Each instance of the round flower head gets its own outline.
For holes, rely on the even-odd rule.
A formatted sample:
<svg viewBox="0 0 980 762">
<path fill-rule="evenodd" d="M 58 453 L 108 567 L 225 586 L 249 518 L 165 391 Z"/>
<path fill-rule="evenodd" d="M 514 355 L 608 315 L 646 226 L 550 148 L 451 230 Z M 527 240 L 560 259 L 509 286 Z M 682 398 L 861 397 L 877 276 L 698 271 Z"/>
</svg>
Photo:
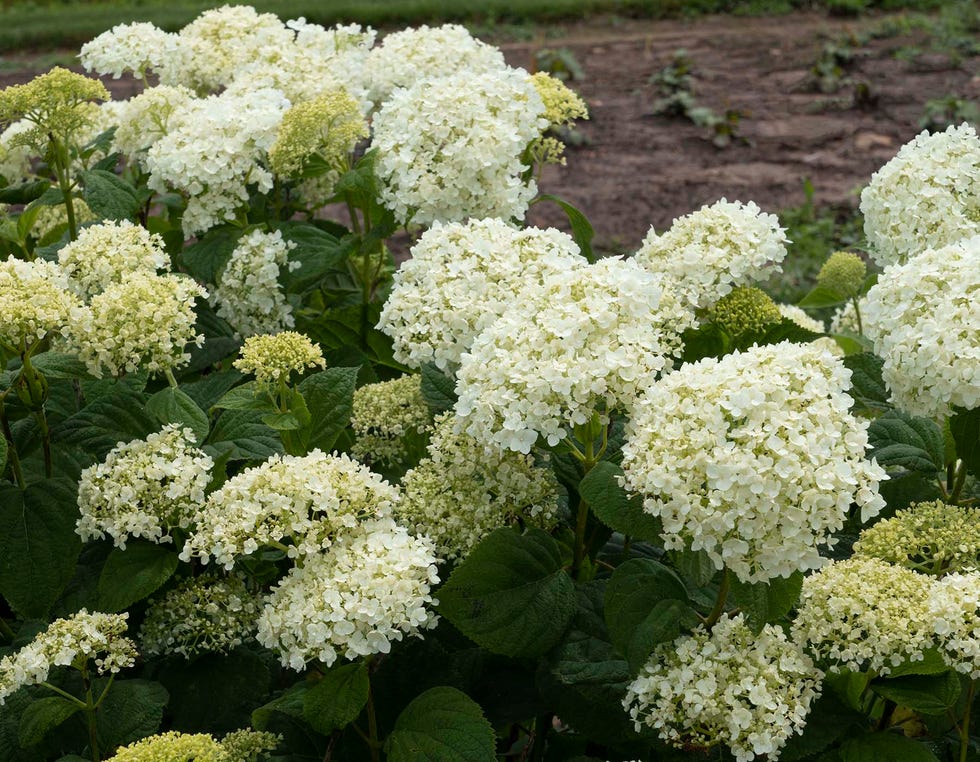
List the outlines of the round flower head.
<svg viewBox="0 0 980 762">
<path fill-rule="evenodd" d="M 415 532 L 433 538 L 440 559 L 451 560 L 465 557 L 479 541 L 496 528 L 519 522 L 549 530 L 557 523 L 558 503 L 558 484 L 550 468 L 537 466 L 532 456 L 505 450 L 488 449 L 467 434 L 453 432 L 453 416 L 444 414 L 437 423 L 428 451 L 428 456 L 406 474 L 401 483 L 403 498 L 397 510 L 398 518 Z"/>
<path fill-rule="evenodd" d="M 951 405 L 971 409 L 980 405 L 980 302 L 976 299 L 980 285 L 980 235 L 940 249 L 929 249 L 903 264 L 887 267 L 867 295 L 862 314 L 865 333 L 873 342 L 875 351 L 883 360 L 882 375 L 894 404 L 910 414 L 938 418 L 948 415 Z"/>
<path fill-rule="evenodd" d="M 589 119 L 586 103 L 560 80 L 545 72 L 537 72 L 530 77 L 545 106 L 544 116 L 552 129 L 569 126 L 575 119 Z M 538 163 L 566 164 L 563 156 L 565 145 L 554 136 L 544 136 L 536 139 L 530 147 L 530 153 Z"/>
<path fill-rule="evenodd" d="M 523 70 L 503 70 L 480 73 L 468 70 L 444 78 L 423 80 L 407 89 L 398 89 L 373 117 L 373 147 L 379 149 L 375 166 L 381 203 L 393 212 L 398 222 L 428 225 L 435 221 L 462 221 L 470 218 L 493 217 L 522 219 L 537 190 L 535 182 L 524 183 L 522 176 L 528 168 L 521 159 L 526 147 L 548 127 L 541 98 Z"/>
<path fill-rule="evenodd" d="M 133 642 L 126 637 L 128 614 L 106 614 L 82 609 L 68 618 L 56 620 L 24 647 L 0 659 L 0 707 L 4 704 L 5 699 L 21 687 L 45 682 L 52 668 L 58 666 L 80 666 L 92 659 L 99 674 L 115 673 L 134 664 L 137 653 Z"/>
<path fill-rule="evenodd" d="M 441 370 L 452 371 L 477 335 L 510 309 L 521 291 L 540 289 L 544 278 L 584 264 L 577 246 L 568 235 L 554 229 L 516 229 L 496 218 L 463 223 L 435 224 L 423 234 L 412 249 L 412 256 L 394 274 L 394 285 L 382 311 L 378 327 L 392 338 L 395 359 L 413 368 L 433 361 Z"/>
<path fill-rule="evenodd" d="M 859 293 L 864 283 L 867 273 L 867 267 L 865 263 L 858 255 L 843 251 L 839 251 L 832 254 L 822 266 L 817 278 L 817 284 L 832 291 L 846 298 L 854 297 Z"/>
<path fill-rule="evenodd" d="M 29 263 L 11 256 L 0 262 L 0 343 L 12 349 L 20 350 L 39 341 L 51 332 L 65 335 L 81 307 L 80 302 L 69 290 L 66 276 L 57 265 L 38 259 Z"/>
<path fill-rule="evenodd" d="M 919 503 L 898 512 L 892 518 L 880 521 L 863 531 L 854 546 L 854 555 L 875 558 L 928 574 L 941 575 L 950 572 L 980 568 L 980 509 L 950 505 L 940 501 L 928 503 Z"/>
<path fill-rule="evenodd" d="M 787 238 L 775 215 L 764 213 L 753 203 L 721 201 L 675 220 L 670 229 L 659 236 L 652 228 L 634 258 L 651 272 L 663 273 L 694 307 L 707 308 L 731 291 L 733 287 L 765 279 L 772 273 L 780 271 L 779 263 L 785 258 Z"/>
<path fill-rule="evenodd" d="M 244 373 L 254 375 L 258 383 L 267 384 L 288 383 L 291 373 L 300 373 L 309 368 L 325 368 L 325 363 L 320 348 L 304 335 L 295 332 L 285 331 L 274 334 L 264 334 L 247 337 L 240 351 L 240 358 L 234 362 L 234 367 Z"/>
<path fill-rule="evenodd" d="M 68 276 L 69 287 L 82 298 L 89 298 L 101 292 L 110 284 L 120 282 L 126 275 L 136 272 L 156 273 L 158 269 L 169 270 L 170 260 L 164 249 L 164 242 L 159 235 L 150 233 L 144 228 L 127 221 L 107 221 L 81 229 L 76 240 L 70 242 L 58 251 L 59 264 Z"/>
<path fill-rule="evenodd" d="M 199 556 L 205 564 L 212 558 L 227 569 L 232 569 L 236 557 L 253 553 L 264 545 L 284 547 L 292 558 L 330 547 L 337 533 L 366 519 L 388 516 L 399 498 L 398 491 L 379 476 L 346 455 L 327 455 L 316 449 L 304 456 L 274 456 L 260 466 L 248 469 L 229 479 L 200 506 L 194 517 L 195 526 L 180 555 L 184 561 Z"/>
<path fill-rule="evenodd" d="M 927 249 L 941 248 L 975 235 L 980 221 L 980 141 L 973 127 L 965 123 L 931 135 L 926 130 L 903 147 L 896 156 L 873 175 L 870 183 L 862 192 L 860 209 L 864 217 L 864 232 L 870 244 L 871 255 L 879 266 L 901 263 Z"/>
<path fill-rule="evenodd" d="M 738 286 L 712 306 L 709 311 L 710 319 L 729 334 L 735 337 L 761 332 L 770 326 L 780 322 L 782 318 L 779 308 L 767 294 L 756 287 Z"/>
<path fill-rule="evenodd" d="M 235 576 L 223 578 L 207 575 L 186 579 L 162 597 L 151 601 L 138 636 L 142 653 L 152 655 L 178 654 L 190 659 L 202 653 L 226 653 L 253 637 L 260 608 L 258 600 L 247 591 L 241 578 Z"/>
<path fill-rule="evenodd" d="M 864 521 L 885 506 L 877 485 L 887 475 L 874 461 L 865 461 L 868 422 L 850 414 L 849 373 L 840 360 L 818 345 L 783 342 L 685 365 L 649 387 L 634 407 L 623 449 L 623 465 L 627 488 L 644 496 L 644 510 L 662 519 L 665 548 L 705 550 L 718 569 L 727 566 L 742 582 L 759 582 L 822 566 L 818 545 L 833 543 L 833 533 L 842 529 L 852 502 L 860 506 Z"/>
<path fill-rule="evenodd" d="M 929 618 L 937 637 L 938 645 L 946 663 L 951 667 L 975 680 L 980 677 L 980 574 L 975 569 L 962 573 L 952 573 L 939 580 L 932 586 L 929 599 Z"/>
<path fill-rule="evenodd" d="M 239 730 L 229 734 L 219 741 L 209 734 L 187 734 L 171 731 L 147 737 L 120 748 L 105 762 L 257 762 L 265 752 L 275 751 L 281 741 L 280 737 L 271 733 L 248 730 Z"/>
<path fill-rule="evenodd" d="M 269 151 L 269 161 L 272 171 L 281 176 L 290 177 L 298 176 L 313 156 L 318 156 L 337 173 L 349 165 L 349 157 L 358 141 L 369 134 L 367 124 L 355 99 L 341 88 L 323 95 L 311 101 L 292 106 L 284 115 L 274 143 Z"/>
<path fill-rule="evenodd" d="M 85 469 L 80 476 L 77 501 L 81 515 L 75 529 L 83 540 L 102 539 L 108 533 L 116 546 L 124 549 L 129 538 L 141 538 L 158 543 L 171 542 L 170 531 L 175 527 L 187 528 L 197 507 L 204 502 L 214 463 L 210 456 L 193 446 L 193 432 L 189 429 L 181 429 L 178 424 L 170 424 L 145 439 L 120 444 L 111 450 L 103 462 Z"/>
<path fill-rule="evenodd" d="M 82 46 L 79 57 L 83 66 L 87 72 L 95 71 L 99 75 L 110 75 L 117 80 L 126 72 L 131 72 L 138 78 L 145 78 L 150 72 L 162 70 L 174 57 L 179 55 L 177 35 L 166 32 L 151 23 L 140 22 L 117 25 L 86 43 Z"/>
<path fill-rule="evenodd" d="M 739 762 L 758 759 L 777 760 L 784 745 L 793 734 L 802 734 L 812 703 L 819 697 L 822 675 L 810 658 L 788 639 L 780 627 L 768 624 L 755 635 L 740 614 L 732 618 L 724 615 L 709 632 L 699 625 L 691 635 L 683 635 L 672 642 L 659 645 L 644 668 L 629 686 L 623 702 L 639 733 L 645 725 L 656 729 L 663 740 L 673 746 L 687 750 L 708 748 L 722 742 Z"/>
<path fill-rule="evenodd" d="M 318 660 L 329 667 L 340 657 L 351 659 L 390 651 L 392 642 L 435 626 L 437 619 L 428 607 L 435 604 L 429 589 L 439 581 L 432 544 L 426 537 L 415 538 L 389 518 L 364 522 L 339 534 L 329 551 L 307 557 L 301 566 L 294 567 L 268 596 L 258 624 L 258 642 L 279 654 L 282 665 L 301 671 L 310 660 Z"/>
<path fill-rule="evenodd" d="M 273 188 L 273 175 L 263 164 L 266 153 L 273 143 L 282 117 L 290 104 L 279 90 L 256 89 L 246 93 L 226 92 L 219 96 L 190 100 L 174 109 L 169 118 L 166 133 L 148 148 L 144 165 L 150 174 L 147 185 L 159 194 L 174 190 L 187 197 L 187 207 L 182 217 L 182 227 L 186 236 L 196 235 L 222 222 L 234 220 L 238 209 L 248 203 L 250 186 L 254 185 L 262 193 Z"/>
<path fill-rule="evenodd" d="M 692 316 L 659 279 L 629 259 L 605 258 L 591 265 L 583 263 L 546 279 L 541 287 L 524 289 L 519 310 L 511 308 L 476 337 L 469 352 L 463 355 L 457 377 L 457 427 L 482 442 L 528 454 L 540 436 L 553 446 L 566 437 L 566 427 L 587 423 L 597 409 L 628 408 L 638 394 L 658 374 L 670 369 L 681 348 L 681 332 L 692 323 Z"/>
<path fill-rule="evenodd" d="M 797 615 L 792 628 L 793 639 L 811 653 L 818 663 L 834 672 L 871 670 L 883 675 L 904 662 L 921 660 L 926 649 L 932 647 L 935 639 L 929 613 L 929 598 L 934 588 L 934 580 L 930 577 L 875 559 L 856 557 L 844 561 L 832 562 L 820 571 L 804 579 Z"/>
<path fill-rule="evenodd" d="M 137 163 L 145 170 L 146 152 L 155 142 L 167 134 L 176 114 L 188 108 L 195 99 L 193 92 L 183 87 L 159 86 L 147 89 L 126 101 L 121 101 L 117 115 L 118 125 L 113 138 L 113 149 L 122 153 L 130 164 Z"/>
<path fill-rule="evenodd" d="M 294 242 L 284 240 L 280 231 L 270 233 L 255 230 L 239 239 L 215 286 L 211 288 L 211 304 L 217 306 L 217 314 L 233 328 L 237 336 L 251 336 L 257 334 L 273 334 L 295 325 L 291 306 L 287 301 L 279 282 L 281 271 L 289 267 L 289 252 L 297 246 Z"/>
<path fill-rule="evenodd" d="M 432 416 L 421 390 L 421 375 L 414 374 L 402 376 L 393 380 L 363 386 L 354 391 L 351 426 L 356 438 L 351 450 L 354 456 L 366 462 L 381 462 L 395 464 L 402 462 L 406 455 L 406 438 L 422 439 L 432 426 Z"/>
<path fill-rule="evenodd" d="M 78 355 L 92 375 L 100 377 L 105 370 L 114 376 L 143 369 L 153 373 L 164 372 L 178 368 L 189 361 L 191 355 L 184 350 L 188 343 L 203 344 L 204 336 L 195 334 L 196 316 L 194 310 L 195 299 L 207 297 L 207 292 L 187 276 L 172 274 L 158 275 L 151 272 L 137 271 L 126 274 L 93 297 L 83 318 L 73 325 L 72 338 L 76 342 Z"/>
<path fill-rule="evenodd" d="M 491 75 L 506 67 L 503 55 L 498 49 L 472 37 L 466 28 L 460 25 L 448 24 L 437 27 L 421 26 L 387 34 L 379 46 L 374 48 L 367 57 L 365 75 L 369 89 L 369 99 L 378 105 L 389 99 L 398 88 L 408 88 L 420 81 L 440 78 L 460 72 L 469 72 L 475 75 Z"/>
</svg>

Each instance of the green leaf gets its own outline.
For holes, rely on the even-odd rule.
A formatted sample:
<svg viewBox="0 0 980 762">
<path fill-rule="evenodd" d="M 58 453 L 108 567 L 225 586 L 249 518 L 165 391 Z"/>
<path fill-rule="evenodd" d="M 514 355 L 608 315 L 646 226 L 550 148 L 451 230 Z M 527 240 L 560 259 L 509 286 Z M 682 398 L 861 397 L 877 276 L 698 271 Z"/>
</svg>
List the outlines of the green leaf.
<svg viewBox="0 0 980 762">
<path fill-rule="evenodd" d="M 440 370 L 434 364 L 428 363 L 421 368 L 421 392 L 431 412 L 435 415 L 450 410 L 454 407 L 458 397 L 455 390 L 455 380 Z"/>
<path fill-rule="evenodd" d="M 796 762 L 807 759 L 829 747 L 856 727 L 860 727 L 866 724 L 866 718 L 861 714 L 849 708 L 831 690 L 824 690 L 823 695 L 812 705 L 811 710 L 806 719 L 806 729 L 802 735 L 792 734 L 780 755 L 781 762 Z"/>
<path fill-rule="evenodd" d="M 160 427 L 145 410 L 145 396 L 140 392 L 121 384 L 111 391 L 97 398 L 81 410 L 52 429 L 52 440 L 80 447 L 100 459 L 120 442 L 143 438 Z"/>
<path fill-rule="evenodd" d="M 98 589 L 100 609 L 112 613 L 123 611 L 134 603 L 145 598 L 154 592 L 172 576 L 178 566 L 178 554 L 165 546 L 147 542 L 130 542 L 125 550 L 114 547 L 107 559 L 99 580 Z"/>
<path fill-rule="evenodd" d="M 189 246 L 179 256 L 188 272 L 198 280 L 212 284 L 218 280 L 218 276 L 230 258 L 242 233 L 241 229 L 230 227 L 217 227 L 207 232 L 201 239 Z"/>
<path fill-rule="evenodd" d="M 956 456 L 962 460 L 969 472 L 976 476 L 980 475 L 980 408 L 969 410 L 956 408 L 949 421 L 950 430 L 956 446 Z"/>
<path fill-rule="evenodd" d="M 347 427 L 353 407 L 353 397 L 359 368 L 354 367 L 335 367 L 310 375 L 299 384 L 298 388 L 306 402 L 310 417 L 310 422 L 303 432 L 305 442 L 308 448 L 318 448 L 326 452 L 330 451 L 342 431 Z"/>
<path fill-rule="evenodd" d="M 157 732 L 163 717 L 163 711 L 169 699 L 167 690 L 159 683 L 141 679 L 117 680 L 112 684 L 97 714 L 97 728 L 99 747 L 109 749 L 131 743 Z M 105 686 L 105 681 L 98 681 L 93 688 L 96 696 Z"/>
<path fill-rule="evenodd" d="M 214 406 L 225 393 L 240 383 L 243 377 L 238 371 L 233 369 L 228 371 L 217 373 L 211 373 L 196 381 L 181 384 L 181 389 L 203 410 L 207 410 Z"/>
<path fill-rule="evenodd" d="M 572 237 L 581 250 L 581 255 L 591 263 L 596 260 L 591 245 L 595 232 L 591 224 L 585 215 L 575 207 L 557 196 L 550 194 L 544 194 L 537 197 L 534 202 L 549 201 L 556 203 L 565 213 L 572 228 Z"/>
<path fill-rule="evenodd" d="M 907 470 L 934 473 L 944 468 L 944 444 L 942 431 L 931 419 L 914 417 L 897 410 L 890 410 L 869 424 L 868 437 L 871 449 L 869 456 L 875 458 L 883 467 L 901 467 Z"/>
<path fill-rule="evenodd" d="M 36 700 L 28 705 L 21 717 L 18 732 L 19 742 L 22 748 L 27 748 L 40 743 L 48 732 L 62 724 L 82 708 L 78 704 L 60 696 L 53 696 Z"/>
<path fill-rule="evenodd" d="M 74 355 L 64 354 L 53 352 L 45 352 L 32 358 L 31 362 L 34 368 L 39 371 L 50 380 L 59 379 L 82 379 L 91 377 L 87 370 L 87 366 Z"/>
<path fill-rule="evenodd" d="M 162 424 L 177 423 L 183 428 L 189 428 L 193 431 L 196 443 L 200 444 L 206 439 L 209 432 L 210 426 L 208 415 L 184 391 L 168 386 L 150 397 L 146 403 L 146 410 Z"/>
<path fill-rule="evenodd" d="M 538 529 L 532 529 L 522 536 L 508 527 L 494 531 L 478 544 L 456 568 L 439 592 L 440 612 L 465 635 L 487 650 L 509 656 L 540 656 L 558 641 L 574 613 L 574 585 L 562 567 L 561 549 L 553 537 Z"/>
<path fill-rule="evenodd" d="M 424 692 L 408 704 L 399 716 L 385 746 L 389 762 L 487 762 L 496 758 L 494 731 L 483 715 L 479 705 L 459 690 L 448 686 L 440 686 Z"/>
<path fill-rule="evenodd" d="M 847 741 L 840 748 L 841 759 L 846 762 L 939 762 L 938 758 L 925 746 L 903 735 L 884 732 L 865 734 Z"/>
<path fill-rule="evenodd" d="M 645 512 L 642 505 L 642 499 L 638 496 L 629 496 L 618 480 L 624 474 L 620 467 L 605 460 L 595 465 L 586 475 L 579 484 L 579 491 L 595 515 L 607 526 L 635 539 L 658 543 L 662 529 L 660 520 Z"/>
<path fill-rule="evenodd" d="M 5 437 L 0 435 L 0 473 L 1 475 L 6 466 L 8 453 L 8 445 Z"/>
<path fill-rule="evenodd" d="M 283 451 L 281 442 L 277 434 L 260 420 L 261 413 L 251 410 L 227 410 L 218 417 L 207 441 L 217 449 L 224 449 L 226 443 L 231 445 L 230 460 L 264 460 Z"/>
<path fill-rule="evenodd" d="M 300 291 L 315 283 L 328 272 L 343 267 L 349 252 L 348 247 L 342 245 L 337 237 L 326 232 L 309 223 L 303 222 L 289 221 L 276 224 L 276 229 L 281 231 L 284 240 L 294 243 L 296 247 L 289 252 L 289 261 L 293 268 L 281 274 L 287 290 L 291 292 Z"/>
<path fill-rule="evenodd" d="M 118 220 L 131 220 L 136 218 L 140 206 L 136 189 L 131 185 L 110 171 L 95 169 L 80 173 L 80 178 L 84 187 L 83 198 L 93 213 L 103 219 Z"/>
<path fill-rule="evenodd" d="M 823 308 L 835 306 L 847 301 L 846 297 L 833 290 L 823 286 L 816 286 L 802 299 L 796 305 L 805 308 Z"/>
<path fill-rule="evenodd" d="M 679 577 L 668 567 L 651 559 L 632 559 L 618 566 L 607 583 L 604 614 L 612 644 L 625 656 L 634 673 L 646 662 L 653 649 L 659 644 L 676 638 L 685 626 L 693 626 L 698 619 L 688 603 L 687 591 Z"/>
<path fill-rule="evenodd" d="M 889 394 L 882 377 L 883 360 L 875 354 L 868 352 L 863 352 L 859 354 L 851 354 L 844 358 L 844 365 L 852 371 L 850 394 L 858 405 L 868 411 L 875 412 L 890 409 Z"/>
<path fill-rule="evenodd" d="M 890 678 L 902 677 L 908 675 L 936 675 L 944 673 L 949 669 L 943 657 L 937 649 L 928 649 L 924 651 L 923 658 L 915 661 L 908 660 L 897 666 L 892 667 L 889 673 Z"/>
<path fill-rule="evenodd" d="M 682 336 L 684 344 L 682 358 L 683 363 L 691 363 L 709 357 L 717 358 L 727 353 L 730 343 L 729 337 L 715 323 L 708 323 L 696 329 L 687 329 Z"/>
<path fill-rule="evenodd" d="M 75 484 L 70 479 L 57 478 L 31 484 L 23 492 L 15 487 L 0 487 L 0 592 L 14 610 L 25 617 L 43 618 L 71 578 L 82 544 L 75 530 L 75 522 L 78 515 Z"/>
<path fill-rule="evenodd" d="M 254 728 L 261 731 L 267 729 L 274 713 L 281 713 L 291 717 L 298 718 L 303 716 L 305 693 L 309 690 L 309 686 L 303 681 L 294 685 L 273 700 L 254 710 L 251 715 L 251 723 Z"/>
<path fill-rule="evenodd" d="M 274 401 L 266 389 L 254 381 L 249 381 L 227 391 L 212 407 L 216 409 L 243 410 L 254 410 L 266 412 L 274 412 L 278 410 Z"/>
<path fill-rule="evenodd" d="M 11 185 L 0 188 L 0 203 L 5 204 L 29 204 L 42 196 L 51 187 L 51 183 L 46 180 L 39 180 L 16 185 Z"/>
<path fill-rule="evenodd" d="M 274 413 L 266 413 L 261 416 L 261 420 L 264 424 L 277 431 L 291 431 L 298 430 L 301 426 L 300 422 L 296 415 L 289 413 L 276 412 Z"/>
<path fill-rule="evenodd" d="M 872 681 L 871 687 L 874 692 L 899 705 L 920 713 L 930 715 L 945 714 L 947 710 L 955 705 L 960 694 L 961 686 L 958 674 L 950 669 L 937 675 L 910 675 L 893 678 L 880 678 Z"/>
<path fill-rule="evenodd" d="M 322 680 L 307 691 L 303 699 L 303 714 L 314 730 L 325 735 L 345 727 L 356 719 L 367 702 L 370 688 L 369 674 L 366 665 L 362 660 L 333 668 L 324 675 Z"/>
<path fill-rule="evenodd" d="M 683 579 L 690 582 L 694 587 L 704 587 L 712 580 L 717 570 L 709 555 L 703 550 L 694 551 L 686 548 L 685 549 L 671 552 L 670 557 L 673 564 Z"/>
<path fill-rule="evenodd" d="M 803 573 L 797 572 L 787 578 L 777 577 L 768 582 L 749 584 L 734 579 L 732 583 L 732 591 L 737 604 L 745 614 L 747 623 L 754 633 L 760 632 L 765 624 L 777 622 L 791 610 L 799 598 L 802 587 Z"/>
</svg>

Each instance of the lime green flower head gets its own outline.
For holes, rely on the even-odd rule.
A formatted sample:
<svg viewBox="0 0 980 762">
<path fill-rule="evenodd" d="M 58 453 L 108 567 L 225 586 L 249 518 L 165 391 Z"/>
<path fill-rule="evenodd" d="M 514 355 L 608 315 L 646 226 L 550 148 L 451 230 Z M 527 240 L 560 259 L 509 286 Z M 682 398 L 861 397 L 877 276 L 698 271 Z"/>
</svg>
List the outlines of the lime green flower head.
<svg viewBox="0 0 980 762">
<path fill-rule="evenodd" d="M 867 272 L 866 264 L 859 256 L 853 253 L 843 251 L 839 251 L 832 254 L 821 268 L 817 279 L 818 285 L 836 292 L 842 296 L 849 298 L 857 295 L 860 291 L 865 279 Z"/>
<path fill-rule="evenodd" d="M 533 83 L 545 106 L 544 116 L 552 126 L 566 125 L 577 119 L 589 119 L 588 108 L 584 100 L 568 87 L 560 80 L 544 72 L 537 72 L 531 78 Z"/>
<path fill-rule="evenodd" d="M 325 363 L 320 348 L 304 335 L 296 332 L 286 331 L 276 334 L 264 334 L 247 337 L 240 353 L 240 358 L 233 363 L 240 372 L 254 374 L 259 384 L 275 384 L 282 380 L 287 382 L 291 373 L 314 367 L 325 368 Z"/>
<path fill-rule="evenodd" d="M 779 308 L 767 294 L 755 287 L 739 286 L 734 289 L 715 304 L 710 313 L 712 320 L 733 336 L 738 336 L 759 332 L 769 325 L 780 322 L 782 318 Z"/>
<path fill-rule="evenodd" d="M 279 175 L 293 177 L 299 174 L 310 159 L 315 155 L 321 156 L 331 168 L 338 169 L 344 166 L 357 141 L 369 134 L 367 125 L 356 100 L 342 88 L 327 93 L 313 100 L 295 105 L 284 114 L 275 142 L 269 152 L 269 159 L 272 170 Z"/>
</svg>

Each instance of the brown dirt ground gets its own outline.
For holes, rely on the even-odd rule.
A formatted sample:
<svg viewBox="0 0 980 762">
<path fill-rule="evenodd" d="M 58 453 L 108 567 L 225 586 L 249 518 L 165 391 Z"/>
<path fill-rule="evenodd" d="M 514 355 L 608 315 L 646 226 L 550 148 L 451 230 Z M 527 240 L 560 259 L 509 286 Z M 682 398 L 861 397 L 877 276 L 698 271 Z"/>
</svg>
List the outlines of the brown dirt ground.
<svg viewBox="0 0 980 762">
<path fill-rule="evenodd" d="M 532 68 L 536 49 L 569 47 L 585 71 L 585 80 L 570 83 L 589 103 L 592 119 L 579 125 L 589 144 L 569 149 L 567 166 L 546 168 L 540 191 L 561 196 L 582 210 L 596 227 L 596 246 L 607 251 L 634 251 L 651 225 L 662 231 L 676 217 L 720 198 L 753 200 L 769 212 L 804 202 L 803 179 L 810 178 L 818 205 L 857 206 L 857 189 L 915 133 L 926 102 L 950 93 L 980 101 L 980 56 L 954 63 L 947 54 L 929 52 L 911 61 L 897 59 L 893 52 L 913 44 L 928 52 L 930 41 L 923 33 L 874 39 L 863 45 L 849 76 L 868 82 L 877 102 L 872 107 L 854 108 L 848 86 L 831 95 L 805 89 L 808 73 L 826 42 L 880 26 L 888 16 L 841 22 L 819 14 L 797 13 L 788 16 L 760 18 L 720 16 L 684 21 L 651 21 L 604 18 L 543 30 L 535 41 L 501 43 L 510 64 Z M 703 129 L 683 120 L 651 115 L 652 105 L 659 96 L 649 77 L 669 63 L 681 47 L 694 62 L 695 95 L 699 103 L 721 112 L 730 107 L 745 113 L 738 131 L 748 142 L 716 149 Z M 530 222 L 565 227 L 564 215 L 553 205 L 543 204 L 531 209 Z M 24 55 L 24 69 L 0 76 L 0 87 L 28 80 L 39 72 Z M 119 98 L 129 96 L 133 82 L 104 80 Z"/>
</svg>

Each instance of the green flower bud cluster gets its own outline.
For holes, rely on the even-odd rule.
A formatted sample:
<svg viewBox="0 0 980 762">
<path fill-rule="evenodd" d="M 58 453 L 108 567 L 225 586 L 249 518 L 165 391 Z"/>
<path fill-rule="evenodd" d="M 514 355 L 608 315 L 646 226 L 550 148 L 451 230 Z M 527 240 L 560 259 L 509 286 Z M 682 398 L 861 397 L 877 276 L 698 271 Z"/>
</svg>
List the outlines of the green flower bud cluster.
<svg viewBox="0 0 980 762">
<path fill-rule="evenodd" d="M 233 363 L 236 369 L 247 374 L 254 374 L 259 384 L 276 384 L 282 379 L 287 382 L 291 373 L 314 367 L 325 368 L 325 363 L 320 348 L 304 335 L 296 332 L 286 331 L 276 334 L 262 334 L 247 338 L 240 352 L 240 358 Z"/>
<path fill-rule="evenodd" d="M 148 737 L 119 749 L 107 762 L 257 762 L 261 753 L 275 750 L 281 739 L 275 734 L 250 730 L 240 730 L 229 734 L 219 741 L 209 734 L 186 734 L 172 731 Z"/>
<path fill-rule="evenodd" d="M 850 298 L 859 294 L 864 283 L 867 273 L 866 263 L 856 254 L 843 251 L 839 251 L 832 254 L 821 268 L 817 278 L 818 285 L 833 291 L 846 298 Z"/>
<path fill-rule="evenodd" d="M 757 287 L 739 286 L 723 297 L 712 307 L 709 313 L 710 319 L 732 336 L 737 337 L 762 331 L 768 326 L 781 321 L 782 315 L 779 308 L 771 298 Z"/>
<path fill-rule="evenodd" d="M 299 175 L 310 158 L 318 154 L 333 169 L 341 169 L 358 140 L 369 135 L 367 124 L 355 99 L 341 88 L 327 93 L 311 101 L 297 104 L 286 112 L 269 153 L 270 168 L 278 175 L 292 177 Z"/>
</svg>

